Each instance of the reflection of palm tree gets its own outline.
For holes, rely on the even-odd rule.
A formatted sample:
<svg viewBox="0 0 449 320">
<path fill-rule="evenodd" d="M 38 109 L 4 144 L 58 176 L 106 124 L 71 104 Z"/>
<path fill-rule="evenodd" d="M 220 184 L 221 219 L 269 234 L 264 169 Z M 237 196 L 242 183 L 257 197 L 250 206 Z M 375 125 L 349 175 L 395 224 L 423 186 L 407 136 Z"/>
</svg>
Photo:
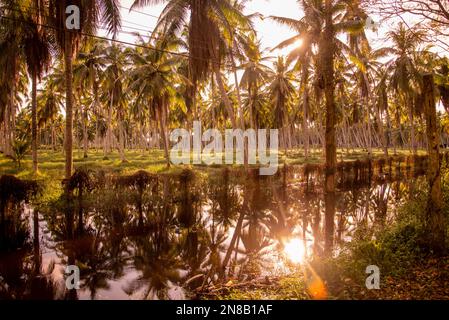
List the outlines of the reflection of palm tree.
<svg viewBox="0 0 449 320">
<path fill-rule="evenodd" d="M 135 268 L 141 271 L 141 275 L 129 284 L 125 291 L 129 294 L 133 293 L 144 286 L 148 286 L 144 294 L 144 298 L 158 298 L 162 299 L 167 298 L 167 291 L 171 283 L 179 283 L 180 277 L 178 270 L 181 266 L 179 258 L 178 243 L 178 238 L 173 232 L 176 221 L 175 212 L 172 200 L 170 186 L 170 182 L 166 176 L 162 180 L 162 190 L 159 196 L 154 196 L 151 206 L 147 215 L 149 234 L 131 240 L 134 250 L 133 259 Z"/>
<path fill-rule="evenodd" d="M 141 272 L 140 276 L 129 284 L 128 288 L 125 290 L 129 295 L 142 287 L 147 286 L 143 296 L 145 299 L 152 298 L 166 299 L 170 283 L 177 283 L 180 279 L 180 275 L 177 269 L 181 267 L 175 239 L 167 233 L 167 228 L 164 235 L 165 239 L 161 239 L 161 234 L 155 237 L 150 235 L 132 240 L 135 249 L 133 259 L 135 268 Z"/>
<path fill-rule="evenodd" d="M 249 197 L 248 206 L 247 222 L 243 226 L 243 230 L 240 237 L 245 248 L 244 252 L 240 252 L 238 242 L 237 246 L 235 262 L 237 262 L 237 252 L 245 254 L 250 263 L 256 262 L 255 257 L 263 254 L 263 250 L 267 248 L 271 244 L 271 240 L 267 236 L 269 232 L 268 226 L 271 218 L 271 213 L 267 209 L 270 203 L 270 194 L 268 193 L 269 189 L 261 189 L 260 178 L 257 176 L 254 181 L 252 181 L 250 190 L 251 190 L 247 196 Z"/>
</svg>

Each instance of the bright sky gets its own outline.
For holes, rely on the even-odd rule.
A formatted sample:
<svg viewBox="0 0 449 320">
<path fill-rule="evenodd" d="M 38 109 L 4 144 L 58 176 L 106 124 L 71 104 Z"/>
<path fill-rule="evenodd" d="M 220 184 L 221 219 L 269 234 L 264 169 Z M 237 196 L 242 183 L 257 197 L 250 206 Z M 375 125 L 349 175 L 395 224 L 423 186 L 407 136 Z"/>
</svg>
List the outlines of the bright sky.
<svg viewBox="0 0 449 320">
<path fill-rule="evenodd" d="M 140 12 L 130 12 L 126 9 L 131 7 L 133 0 L 122 0 L 122 9 L 123 29 L 126 33 L 135 31 L 144 34 L 146 33 L 141 30 L 136 30 L 132 28 L 140 29 L 151 30 L 156 26 L 157 18 L 148 15 L 160 16 L 159 15 L 165 5 L 151 6 L 136 10 Z M 271 15 L 275 15 L 296 18 L 300 18 L 301 14 L 296 0 L 282 0 L 282 2 L 278 0 L 253 0 L 247 4 L 247 14 L 258 12 L 267 17 Z M 255 24 L 259 37 L 262 41 L 263 47 L 272 47 L 291 36 L 295 34 L 287 28 L 278 25 L 267 19 L 258 19 Z M 120 39 L 129 42 L 135 41 L 132 35 L 125 33 L 120 33 Z"/>
<path fill-rule="evenodd" d="M 263 48 L 272 48 L 284 40 L 294 35 L 294 32 L 289 29 L 274 22 L 268 18 L 270 15 L 288 17 L 297 19 L 303 16 L 296 0 L 253 0 L 248 2 L 245 14 L 249 14 L 257 12 L 263 15 L 267 19 L 257 19 L 254 23 L 260 39 L 261 39 Z M 150 31 L 155 27 L 158 17 L 163 9 L 164 5 L 150 6 L 130 12 L 129 9 L 135 0 L 121 0 L 123 32 L 120 34 L 119 39 L 128 42 L 134 42 L 135 38 L 129 33 L 136 32 L 147 36 L 150 34 L 146 30 Z M 384 44 L 384 33 L 391 27 L 384 24 L 380 28 L 378 34 L 367 29 L 367 33 L 375 48 Z M 274 52 L 274 54 L 285 54 L 288 50 L 281 52 Z"/>
</svg>

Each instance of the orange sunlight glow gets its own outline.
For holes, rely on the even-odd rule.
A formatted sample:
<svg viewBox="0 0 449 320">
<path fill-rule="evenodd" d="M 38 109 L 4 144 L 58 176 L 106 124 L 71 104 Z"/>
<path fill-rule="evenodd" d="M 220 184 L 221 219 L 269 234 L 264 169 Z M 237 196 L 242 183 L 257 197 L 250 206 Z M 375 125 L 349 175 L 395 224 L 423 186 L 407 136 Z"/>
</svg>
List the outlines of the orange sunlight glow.
<svg viewBox="0 0 449 320">
<path fill-rule="evenodd" d="M 297 41 L 296 39 L 295 46 L 299 48 L 300 47 L 303 45 L 303 39 L 298 39 Z"/>
<path fill-rule="evenodd" d="M 287 258 L 292 262 L 296 264 L 298 264 L 304 261 L 305 257 L 305 252 L 304 243 L 301 239 L 297 238 L 293 238 L 286 242 L 284 246 L 284 252 Z"/>
</svg>

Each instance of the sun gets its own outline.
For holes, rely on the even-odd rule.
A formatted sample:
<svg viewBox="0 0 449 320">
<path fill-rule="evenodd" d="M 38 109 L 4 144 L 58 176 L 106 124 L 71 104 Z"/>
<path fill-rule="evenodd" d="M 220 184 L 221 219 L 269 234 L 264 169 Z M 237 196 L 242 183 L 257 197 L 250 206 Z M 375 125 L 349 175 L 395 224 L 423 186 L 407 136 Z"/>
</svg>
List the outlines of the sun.
<svg viewBox="0 0 449 320">
<path fill-rule="evenodd" d="M 301 239 L 297 238 L 293 238 L 286 242 L 284 246 L 284 253 L 288 259 L 292 262 L 296 264 L 298 264 L 304 261 L 305 257 L 305 252 L 304 243 Z"/>
<path fill-rule="evenodd" d="M 301 39 L 296 40 L 295 43 L 295 47 L 299 48 L 300 46 L 301 48 L 304 42 L 304 40 L 300 38 Z"/>
</svg>

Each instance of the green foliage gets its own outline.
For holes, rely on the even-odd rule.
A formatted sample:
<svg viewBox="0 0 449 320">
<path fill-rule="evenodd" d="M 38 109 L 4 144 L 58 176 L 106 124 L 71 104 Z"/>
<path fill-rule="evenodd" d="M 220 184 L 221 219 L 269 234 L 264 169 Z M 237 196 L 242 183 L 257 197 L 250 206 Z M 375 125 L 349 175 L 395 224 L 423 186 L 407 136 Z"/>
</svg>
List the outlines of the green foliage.
<svg viewBox="0 0 449 320">
<path fill-rule="evenodd" d="M 12 147 L 12 148 L 14 155 L 14 160 L 18 166 L 20 169 L 21 167 L 21 163 L 22 161 L 25 157 L 30 147 L 30 141 L 29 141 L 25 139 L 17 139 L 13 142 Z"/>
</svg>

